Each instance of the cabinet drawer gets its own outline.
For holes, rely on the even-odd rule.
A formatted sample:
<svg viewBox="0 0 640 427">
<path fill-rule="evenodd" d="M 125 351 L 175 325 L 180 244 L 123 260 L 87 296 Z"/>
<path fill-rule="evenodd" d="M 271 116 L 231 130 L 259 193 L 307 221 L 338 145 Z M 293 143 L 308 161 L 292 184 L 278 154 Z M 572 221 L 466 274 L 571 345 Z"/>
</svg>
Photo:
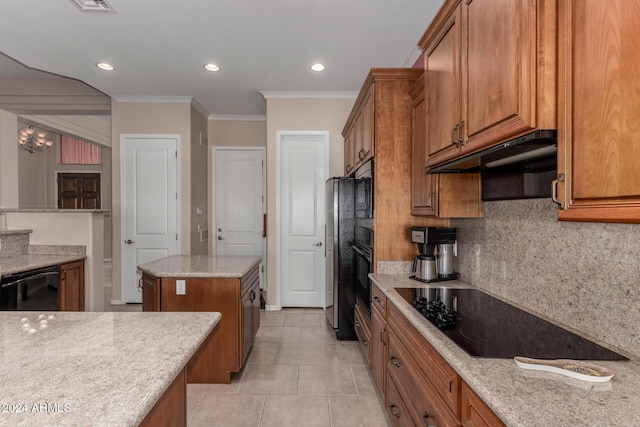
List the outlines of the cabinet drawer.
<svg viewBox="0 0 640 427">
<path fill-rule="evenodd" d="M 372 306 L 377 307 L 380 313 L 386 317 L 386 311 L 387 299 L 383 292 L 379 289 L 377 285 L 372 284 L 371 293 L 371 300 Z"/>
<path fill-rule="evenodd" d="M 371 354 L 370 341 L 371 337 L 370 326 L 368 322 L 366 322 L 365 316 L 361 307 L 359 301 L 357 301 L 355 307 L 355 316 L 354 326 L 356 334 L 363 350 L 367 358 L 370 367 L 371 365 Z"/>
<path fill-rule="evenodd" d="M 472 390 L 466 383 L 462 382 L 462 410 L 461 421 L 463 427 L 504 427 L 504 424 L 500 420 Z"/>
<path fill-rule="evenodd" d="M 415 425 L 397 388 L 393 381 L 392 377 L 388 377 L 388 382 L 387 407 L 386 405 L 387 416 L 390 421 L 392 426 L 397 427 L 412 427 Z"/>
<path fill-rule="evenodd" d="M 412 349 L 411 353 L 419 368 L 431 385 L 453 413 L 458 418 L 460 414 L 460 400 L 459 396 L 460 384 L 460 378 L 455 371 L 448 364 L 431 346 L 421 334 L 410 324 L 393 304 L 390 303 L 387 323 L 389 330 L 394 332 L 399 340 L 408 348 Z"/>
<path fill-rule="evenodd" d="M 400 341 L 399 337 L 391 330 L 388 334 L 389 352 L 388 375 L 396 382 L 398 391 L 406 400 L 406 405 L 413 413 L 414 417 L 429 426 L 450 426 L 454 427 L 458 425 L 457 418 L 449 409 L 434 390 L 431 384 L 408 351 Z"/>
<path fill-rule="evenodd" d="M 257 266 L 251 270 L 245 275 L 241 279 L 241 295 L 244 295 L 246 291 L 252 287 L 255 281 L 259 281 L 259 266 Z"/>
</svg>

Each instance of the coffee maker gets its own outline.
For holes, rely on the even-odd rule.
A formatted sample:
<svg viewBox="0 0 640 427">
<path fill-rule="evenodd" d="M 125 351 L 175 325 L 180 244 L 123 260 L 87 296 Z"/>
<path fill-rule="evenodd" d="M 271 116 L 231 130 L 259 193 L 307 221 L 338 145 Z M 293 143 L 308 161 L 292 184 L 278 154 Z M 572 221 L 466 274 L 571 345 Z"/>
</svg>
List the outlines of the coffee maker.
<svg viewBox="0 0 640 427">
<path fill-rule="evenodd" d="M 457 254 L 456 228 L 435 227 L 415 226 L 411 228 L 411 242 L 418 245 L 419 255 L 415 257 L 412 271 L 414 274 L 411 278 L 427 282 L 451 280 L 457 279 L 459 276 L 454 270 L 454 258 Z"/>
</svg>

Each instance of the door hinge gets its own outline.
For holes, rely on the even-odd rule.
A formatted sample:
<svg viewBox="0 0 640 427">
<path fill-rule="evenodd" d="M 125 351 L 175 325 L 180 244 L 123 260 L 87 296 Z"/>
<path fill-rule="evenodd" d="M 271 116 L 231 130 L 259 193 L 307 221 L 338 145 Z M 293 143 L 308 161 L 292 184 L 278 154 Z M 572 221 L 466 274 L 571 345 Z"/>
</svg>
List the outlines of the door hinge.
<svg viewBox="0 0 640 427">
<path fill-rule="evenodd" d="M 176 242 L 178 239 L 178 235 L 176 232 L 175 238 L 176 236 Z"/>
<path fill-rule="evenodd" d="M 175 153 L 175 157 L 178 158 L 178 152 L 176 149 Z"/>
<path fill-rule="evenodd" d="M 176 201 L 178 198 L 178 194 L 176 191 L 175 195 Z"/>
<path fill-rule="evenodd" d="M 264 167 L 264 160 L 261 160 L 261 166 Z"/>
</svg>

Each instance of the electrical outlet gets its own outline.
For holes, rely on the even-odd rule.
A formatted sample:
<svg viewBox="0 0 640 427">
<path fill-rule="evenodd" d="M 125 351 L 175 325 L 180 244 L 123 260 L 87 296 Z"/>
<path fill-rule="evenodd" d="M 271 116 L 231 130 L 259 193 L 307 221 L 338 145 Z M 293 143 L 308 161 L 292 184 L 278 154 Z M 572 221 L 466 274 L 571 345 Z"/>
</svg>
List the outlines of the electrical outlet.
<svg viewBox="0 0 640 427">
<path fill-rule="evenodd" d="M 184 280 L 176 280 L 176 295 L 186 295 L 186 281 Z"/>
</svg>

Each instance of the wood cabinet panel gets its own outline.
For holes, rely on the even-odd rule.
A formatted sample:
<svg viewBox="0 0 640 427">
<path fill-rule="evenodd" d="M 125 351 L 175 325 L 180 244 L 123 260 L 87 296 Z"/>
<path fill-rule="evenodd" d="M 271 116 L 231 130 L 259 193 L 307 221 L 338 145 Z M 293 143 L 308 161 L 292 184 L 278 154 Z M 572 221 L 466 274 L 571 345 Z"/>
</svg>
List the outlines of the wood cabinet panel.
<svg viewBox="0 0 640 427">
<path fill-rule="evenodd" d="M 61 311 L 85 311 L 85 294 L 84 289 L 85 285 L 84 274 L 84 260 L 60 265 L 59 307 Z"/>
<path fill-rule="evenodd" d="M 390 331 L 393 331 L 398 338 L 407 348 L 411 348 L 415 359 L 422 361 L 418 365 L 425 377 L 430 381 L 433 388 L 455 416 L 459 418 L 460 410 L 460 398 L 459 394 L 460 386 L 460 378 L 447 362 L 432 348 L 413 326 L 412 326 L 395 306 L 391 304 L 389 308 L 387 323 Z"/>
<path fill-rule="evenodd" d="M 501 421 L 486 405 L 465 382 L 462 382 L 461 392 L 462 400 L 462 410 L 461 421 L 463 427 L 500 427 L 505 425 Z"/>
<path fill-rule="evenodd" d="M 380 311 L 377 305 L 372 304 L 371 323 L 371 368 L 374 379 L 382 396 L 385 396 L 385 391 L 387 351 L 386 313 Z"/>
<path fill-rule="evenodd" d="M 160 300 L 160 279 L 149 275 L 144 273 L 142 277 L 142 307 L 143 311 L 160 311 L 161 307 Z"/>
<path fill-rule="evenodd" d="M 365 310 L 362 306 L 362 303 L 358 300 L 356 300 L 354 319 L 354 328 L 362 349 L 367 359 L 370 368 L 372 364 L 371 346 L 370 343 L 371 339 L 370 318 L 368 322 L 365 314 Z"/>
<path fill-rule="evenodd" d="M 615 0 L 604 2 L 593 0 L 561 0 L 559 4 L 559 81 L 558 172 L 564 176 L 565 181 L 558 184 L 558 191 L 565 208 L 559 212 L 559 220 L 640 223 L 640 169 L 637 164 L 640 153 L 640 145 L 637 141 L 637 130 L 640 125 L 640 82 L 637 77 L 637 71 L 640 66 L 640 35 L 637 18 L 640 14 L 640 3 L 632 0 Z"/>
<path fill-rule="evenodd" d="M 405 402 L 400 394 L 396 385 L 390 377 L 388 384 L 388 393 L 386 403 L 386 410 L 388 414 L 388 418 L 390 421 L 392 426 L 397 427 L 415 427 L 415 424 L 406 406 Z"/>
<path fill-rule="evenodd" d="M 183 427 L 187 425 L 186 381 L 186 373 L 184 368 L 165 392 L 140 424 L 140 427 L 153 427 L 157 426 L 176 427 Z"/>
<path fill-rule="evenodd" d="M 449 426 L 454 427 L 458 425 L 458 420 L 445 403 L 438 397 L 438 393 L 432 387 L 431 380 L 427 379 L 419 367 L 419 362 L 425 362 L 424 360 L 416 361 L 411 353 L 402 343 L 400 338 L 391 328 L 388 333 L 389 353 L 387 366 L 389 378 L 393 379 L 400 394 L 404 399 L 407 407 L 417 422 L 432 426 Z"/>
<path fill-rule="evenodd" d="M 422 76 L 411 89 L 411 94 L 413 101 L 412 169 L 412 215 L 435 216 L 442 218 L 458 218 L 483 217 L 483 206 L 481 198 L 481 178 L 480 173 L 466 174 L 430 174 L 426 173 L 427 151 L 426 126 L 426 108 L 424 84 L 424 76 Z M 448 227 L 449 221 L 444 221 L 438 225 Z"/>
</svg>

